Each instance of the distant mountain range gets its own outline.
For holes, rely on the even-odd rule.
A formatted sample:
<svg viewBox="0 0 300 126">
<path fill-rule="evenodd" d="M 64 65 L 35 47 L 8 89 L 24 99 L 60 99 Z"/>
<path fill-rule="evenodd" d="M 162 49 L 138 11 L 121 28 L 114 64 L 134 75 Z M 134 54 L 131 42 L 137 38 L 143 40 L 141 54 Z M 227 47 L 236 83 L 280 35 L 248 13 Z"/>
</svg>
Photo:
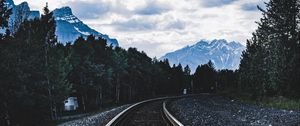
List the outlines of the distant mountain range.
<svg viewBox="0 0 300 126">
<path fill-rule="evenodd" d="M 99 37 L 103 38 L 107 40 L 108 45 L 117 46 L 119 46 L 118 41 L 115 39 L 110 38 L 109 36 L 101 33 L 91 28 L 87 25 L 85 24 L 74 15 L 73 15 L 72 11 L 70 7 L 63 7 L 54 10 L 53 13 L 54 19 L 55 17 L 57 27 L 56 28 L 56 34 L 58 38 L 58 41 L 62 43 L 73 42 L 80 36 L 86 37 L 91 34 L 97 37 Z M 14 4 L 13 0 L 7 0 L 8 3 L 13 12 L 9 20 L 9 27 L 10 31 L 15 32 L 23 21 L 26 20 L 32 20 L 36 18 L 40 18 L 40 12 L 38 11 L 31 11 L 29 7 L 27 2 L 24 2 L 18 5 Z M 4 32 L 3 28 L 0 32 Z"/>
<path fill-rule="evenodd" d="M 206 40 L 202 40 L 191 46 L 187 46 L 181 49 L 168 53 L 162 57 L 161 56 L 160 60 L 167 59 L 169 60 L 170 64 L 177 64 L 181 63 L 183 67 L 184 66 L 189 65 L 193 73 L 195 71 L 198 65 L 204 64 L 208 62 L 210 59 L 214 64 L 216 69 L 229 69 L 233 70 L 238 69 L 242 52 L 245 48 L 246 47 L 242 45 L 238 42 L 227 42 L 226 40 L 222 39 L 218 40 L 217 39 L 210 41 Z"/>
</svg>

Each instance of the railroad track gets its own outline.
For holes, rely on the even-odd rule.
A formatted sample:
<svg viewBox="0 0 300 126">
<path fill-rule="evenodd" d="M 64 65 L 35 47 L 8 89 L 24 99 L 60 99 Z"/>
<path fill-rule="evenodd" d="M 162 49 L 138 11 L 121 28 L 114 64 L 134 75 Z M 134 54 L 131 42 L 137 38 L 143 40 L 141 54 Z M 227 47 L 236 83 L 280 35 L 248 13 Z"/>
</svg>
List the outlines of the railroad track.
<svg viewBox="0 0 300 126">
<path fill-rule="evenodd" d="M 175 118 L 174 118 L 166 108 L 166 105 L 165 101 L 169 99 L 173 99 L 178 97 L 163 97 L 165 98 L 160 98 L 152 99 L 144 101 L 134 104 L 123 111 L 113 118 L 106 126 L 184 126 Z"/>
</svg>

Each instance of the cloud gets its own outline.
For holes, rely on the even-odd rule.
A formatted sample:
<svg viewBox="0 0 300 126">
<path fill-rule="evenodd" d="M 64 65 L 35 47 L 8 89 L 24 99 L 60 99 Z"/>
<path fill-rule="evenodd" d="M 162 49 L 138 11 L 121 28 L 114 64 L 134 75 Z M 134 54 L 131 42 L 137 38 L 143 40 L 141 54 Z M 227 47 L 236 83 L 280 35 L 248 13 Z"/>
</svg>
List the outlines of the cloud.
<svg viewBox="0 0 300 126">
<path fill-rule="evenodd" d="M 230 4 L 238 0 L 201 0 L 201 2 L 202 6 L 207 7 L 218 7 Z"/>
<path fill-rule="evenodd" d="M 115 5 L 117 4 L 113 3 L 110 1 L 99 0 L 95 1 L 88 1 L 76 0 L 78 1 L 74 1 L 64 2 L 65 6 L 70 6 L 72 9 L 75 15 L 81 18 L 82 19 L 96 19 L 104 17 L 110 14 L 116 13 L 119 14 L 128 14 L 131 12 L 127 9 L 121 4 Z"/>
<path fill-rule="evenodd" d="M 137 17 L 133 19 L 129 19 L 121 21 L 116 21 L 109 24 L 110 26 L 115 28 L 117 30 L 127 32 L 125 31 L 132 32 L 139 32 L 149 31 L 151 32 L 156 31 L 160 31 L 179 30 L 183 30 L 186 28 L 186 24 L 184 21 L 177 19 L 173 19 L 167 16 L 168 17 L 161 16 L 163 17 L 155 17 L 157 16 L 150 18 L 152 17 L 142 16 L 137 16 Z"/>
<path fill-rule="evenodd" d="M 81 18 L 82 19 L 95 19 L 100 17 L 106 14 L 111 11 L 111 7 L 110 3 L 99 1 L 95 2 L 91 3 L 93 2 L 76 1 L 71 1 L 66 3 L 66 6 L 70 6 L 72 9 L 75 15 Z"/>
<path fill-rule="evenodd" d="M 152 22 L 144 20 L 132 19 L 129 20 L 121 22 L 123 21 L 117 21 L 112 23 L 111 25 L 117 29 L 117 30 L 124 31 L 141 31 L 152 30 L 156 28 L 156 24 Z"/>
<path fill-rule="evenodd" d="M 169 23 L 165 28 L 165 30 L 170 29 L 176 29 L 181 30 L 185 29 L 186 25 L 186 23 L 180 20 L 176 20 L 174 21 Z"/>
<path fill-rule="evenodd" d="M 138 50 L 146 52 L 148 56 L 152 57 L 152 58 L 156 57 L 159 58 L 165 53 L 170 51 L 171 50 L 175 50 L 181 47 L 181 46 L 178 45 L 178 42 L 171 43 L 160 41 L 154 41 L 155 38 L 151 40 L 147 39 L 146 35 L 142 33 L 138 35 L 141 36 L 145 35 L 145 37 L 144 39 L 139 37 L 137 38 L 131 37 L 133 36 L 128 36 L 128 38 L 123 40 L 120 40 L 124 42 L 121 46 L 126 47 L 136 47 Z M 157 55 L 157 54 L 161 54 L 162 55 Z M 159 39 L 161 38 L 156 38 Z M 154 35 L 153 37 L 155 37 Z"/>
<path fill-rule="evenodd" d="M 243 4 L 241 8 L 243 9 L 241 10 L 250 11 L 257 11 L 258 9 L 257 8 L 257 4 L 251 3 L 245 3 L 247 4 Z"/>
<path fill-rule="evenodd" d="M 187 45 L 191 45 L 202 39 L 225 39 L 229 41 L 238 41 L 245 44 L 245 40 L 250 38 L 257 27 L 255 21 L 259 21 L 259 18 L 262 17 L 261 12 L 255 10 L 257 4 L 258 5 L 264 8 L 266 6 L 262 3 L 269 0 L 175 0 L 92 0 L 26 0 L 30 6 L 40 10 L 44 7 L 45 3 L 48 2 L 51 10 L 65 6 L 70 6 L 76 16 L 86 24 L 100 32 L 114 38 L 118 39 L 121 47 L 125 48 L 132 47 L 132 46 L 144 51 L 151 57 L 159 57 L 167 53 L 181 48 Z M 17 3 L 24 1 L 25 0 L 13 0 Z"/>
<path fill-rule="evenodd" d="M 162 47 L 163 43 L 153 43 L 149 40 L 145 40 L 147 41 L 134 42 L 136 43 L 130 45 L 126 45 L 126 46 L 131 47 L 135 47 L 139 50 L 146 52 L 149 57 L 150 55 L 153 59 L 154 55 L 155 57 L 157 53 L 163 53 L 167 50 L 162 50 L 161 45 Z M 158 56 L 157 58 L 159 58 Z"/>
<path fill-rule="evenodd" d="M 153 1 L 149 2 L 144 6 L 140 8 L 138 8 L 134 11 L 138 14 L 143 15 L 154 15 L 161 14 L 170 10 L 170 6 L 167 5 L 156 1 Z"/>
<path fill-rule="evenodd" d="M 241 9 L 245 11 L 258 11 L 258 10 L 257 6 L 261 7 L 263 9 L 267 8 L 266 7 L 266 5 L 262 2 L 264 1 L 262 1 L 258 2 L 246 3 L 241 5 Z"/>
</svg>

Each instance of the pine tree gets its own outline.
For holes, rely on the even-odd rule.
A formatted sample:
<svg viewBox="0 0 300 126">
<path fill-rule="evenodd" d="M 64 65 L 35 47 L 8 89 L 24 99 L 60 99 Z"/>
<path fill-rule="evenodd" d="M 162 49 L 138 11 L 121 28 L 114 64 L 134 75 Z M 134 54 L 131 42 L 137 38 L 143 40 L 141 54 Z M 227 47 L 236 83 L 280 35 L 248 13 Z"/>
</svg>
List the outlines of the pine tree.
<svg viewBox="0 0 300 126">
<path fill-rule="evenodd" d="M 90 85 L 91 83 L 90 76 L 89 76 L 91 72 L 89 71 L 92 64 L 93 64 L 92 59 L 92 48 L 90 44 L 82 37 L 79 37 L 74 43 L 73 48 L 72 46 L 71 63 L 73 67 L 69 77 L 69 80 L 72 84 L 73 82 L 73 88 L 75 89 L 79 99 L 81 108 L 83 111 L 87 111 L 88 99 L 88 92 L 92 85 Z"/>
<path fill-rule="evenodd" d="M 8 8 L 8 3 L 7 5 L 6 0 L 0 0 L 0 28 L 6 28 L 6 32 L 5 36 L 2 34 L 0 34 L 0 40 L 4 39 L 3 38 L 3 35 L 5 39 L 6 38 L 10 36 L 10 31 L 8 29 L 8 24 L 9 16 L 11 15 L 12 11 L 12 10 Z"/>
<path fill-rule="evenodd" d="M 70 56 L 70 52 L 66 51 L 65 52 L 65 48 L 62 44 L 58 44 L 53 47 L 50 48 L 48 54 L 48 65 L 47 74 L 49 81 L 48 90 L 51 94 L 50 96 L 48 93 L 49 100 L 52 107 L 50 105 L 51 111 L 52 109 L 51 115 L 52 119 L 57 119 L 59 110 L 63 110 L 64 105 L 62 103 L 70 94 L 71 90 L 71 86 L 67 79 L 68 76 L 71 69 L 71 65 L 69 60 Z"/>
<path fill-rule="evenodd" d="M 297 16 L 299 12 L 299 6 L 296 0 L 284 1 L 274 0 L 267 3 L 267 10 L 264 17 L 269 27 L 264 31 L 268 30 L 272 32 L 268 33 L 268 40 L 266 45 L 265 50 L 267 50 L 266 61 L 267 71 L 268 69 L 267 76 L 267 83 L 269 84 L 270 90 L 274 92 L 274 94 L 281 95 L 287 95 L 283 92 L 289 84 L 285 82 L 289 80 L 291 74 L 294 74 L 287 71 L 295 68 L 288 68 L 287 66 L 294 62 L 290 62 L 291 58 L 293 57 L 293 53 L 292 49 L 296 44 L 297 36 L 298 38 L 297 31 Z"/>
<path fill-rule="evenodd" d="M 7 5 L 6 0 L 0 0 L 0 28 L 8 27 L 8 23 L 9 17 L 10 16 L 12 12 L 11 9 L 8 8 L 8 3 Z"/>
<path fill-rule="evenodd" d="M 115 80 L 115 103 L 118 104 L 120 103 L 120 95 L 122 83 L 121 78 L 128 72 L 126 68 L 128 67 L 128 59 L 126 57 L 126 51 L 119 47 L 116 47 L 114 52 L 113 53 L 112 57 L 113 61 L 113 68 Z"/>
<path fill-rule="evenodd" d="M 43 46 L 44 54 L 44 58 L 45 76 L 46 80 L 45 81 L 47 89 L 49 102 L 50 107 L 49 110 L 51 114 L 51 119 L 56 119 L 57 115 L 56 117 L 57 107 L 56 109 L 57 102 L 55 98 L 56 95 L 58 95 L 53 92 L 58 89 L 55 89 L 60 87 L 56 87 L 57 81 L 63 86 L 66 84 L 60 81 L 65 78 L 55 78 L 55 80 L 51 80 L 51 70 L 61 67 L 62 66 L 50 67 L 56 65 L 55 61 L 51 63 L 51 60 L 58 60 L 56 58 L 52 58 L 53 56 L 58 55 L 60 55 L 54 53 L 52 57 L 51 54 L 51 49 L 54 48 L 55 45 L 57 41 L 55 34 L 55 30 L 56 26 L 54 19 L 52 16 L 53 15 L 51 11 L 51 14 L 48 8 L 48 4 L 47 3 L 45 8 L 44 6 L 44 13 L 41 18 L 41 25 L 43 25 L 43 29 L 40 29 L 44 31 L 42 37 L 41 41 Z M 56 74 L 65 74 L 63 73 L 57 72 Z M 55 74 L 52 73 L 52 76 L 55 76 Z"/>
<path fill-rule="evenodd" d="M 191 70 L 189 66 L 187 64 L 184 68 L 184 72 L 183 70 L 184 76 L 184 87 L 186 90 L 187 88 L 190 93 L 191 91 L 191 76 L 190 78 L 191 74 Z"/>
<path fill-rule="evenodd" d="M 244 52 L 240 67 L 240 85 L 245 85 L 246 89 L 251 87 L 256 91 L 252 91 L 255 97 L 271 96 L 280 95 L 286 95 L 291 88 L 287 89 L 294 82 L 286 83 L 290 80 L 296 80 L 291 78 L 296 71 L 292 72 L 298 66 L 295 64 L 295 60 L 292 60 L 296 53 L 295 53 L 298 37 L 298 29 L 297 31 L 298 23 L 297 16 L 299 13 L 299 3 L 297 0 L 285 1 L 275 0 L 271 0 L 267 5 L 267 10 L 260 9 L 263 13 L 263 17 L 258 24 L 259 26 L 255 33 L 253 33 L 253 37 L 247 45 L 247 50 Z M 258 86 L 258 89 L 254 88 Z"/>
<path fill-rule="evenodd" d="M 11 113 L 13 112 L 13 106 L 15 102 L 16 95 L 19 90 L 19 87 L 17 83 L 16 77 L 18 73 L 17 69 L 15 69 L 17 60 L 16 56 L 13 50 L 15 50 L 14 38 L 10 36 L 8 37 L 7 38 L 7 33 L 5 38 L 0 38 L 0 61 L 1 59 L 0 66 L 0 118 L 0 125 L 6 126 L 8 125 L 12 125 L 13 123 L 14 118 Z"/>
<path fill-rule="evenodd" d="M 14 93 L 10 98 L 8 103 L 10 103 L 9 109 L 15 124 L 30 125 L 36 125 L 49 119 L 49 117 L 55 117 L 58 107 L 62 108 L 61 102 L 69 93 L 69 87 L 66 78 L 69 68 L 67 56 L 58 52 L 65 50 L 56 45 L 56 39 L 54 34 L 55 30 L 55 23 L 50 12 L 49 14 L 43 15 L 41 20 L 26 21 L 21 25 L 14 38 L 12 38 L 10 53 L 14 55 L 9 57 L 14 62 L 10 62 L 10 66 L 9 69 L 16 75 L 9 75 L 14 78 L 10 83 L 15 84 L 8 88 L 8 90 L 13 89 Z"/>
<path fill-rule="evenodd" d="M 217 83 L 216 74 L 217 74 L 213 64 L 212 61 L 210 61 L 206 64 L 204 64 L 200 66 L 198 66 L 193 76 L 193 78 L 194 88 L 196 89 L 196 93 L 212 93 L 216 91 L 216 81 Z"/>
</svg>

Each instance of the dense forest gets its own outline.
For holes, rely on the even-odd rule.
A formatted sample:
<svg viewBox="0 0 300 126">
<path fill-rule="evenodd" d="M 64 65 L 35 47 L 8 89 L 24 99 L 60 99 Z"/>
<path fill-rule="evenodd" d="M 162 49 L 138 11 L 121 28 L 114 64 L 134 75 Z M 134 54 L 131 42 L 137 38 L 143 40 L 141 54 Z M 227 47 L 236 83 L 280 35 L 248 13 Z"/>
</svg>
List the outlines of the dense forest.
<svg viewBox="0 0 300 126">
<path fill-rule="evenodd" d="M 161 61 L 148 57 L 146 53 L 139 51 L 135 48 L 124 49 L 120 47 L 115 47 L 106 44 L 106 40 L 92 35 L 86 37 L 80 37 L 72 44 L 62 44 L 57 41 L 55 34 L 55 21 L 50 10 L 46 6 L 40 19 L 23 22 L 16 33 L 11 33 L 8 29 L 0 38 L 0 125 L 26 125 L 31 126 L 43 124 L 48 121 L 57 119 L 63 111 L 63 101 L 70 96 L 76 96 L 79 100 L 80 112 L 91 112 L 103 107 L 134 102 L 149 98 L 172 95 L 183 95 L 183 89 L 187 89 L 189 94 L 206 93 L 216 93 L 224 91 L 230 91 L 247 95 L 254 99 L 260 99 L 264 97 L 283 96 L 290 98 L 300 98 L 300 89 L 299 46 L 299 0 L 284 1 L 276 0 L 271 0 L 266 10 L 259 8 L 263 13 L 263 18 L 258 22 L 259 26 L 252 39 L 247 41 L 247 48 L 243 54 L 239 70 L 216 70 L 212 62 L 198 66 L 195 73 L 191 73 L 189 66 L 175 65 L 169 64 L 168 60 Z M 1 0 L 0 5 L 0 28 L 8 28 L 8 19 L 11 12 Z"/>
<path fill-rule="evenodd" d="M 253 99 L 260 99 L 265 97 L 282 96 L 293 98 L 300 98 L 300 34 L 300 15 L 299 11 L 300 7 L 300 0 L 290 0 L 286 1 L 282 0 L 272 0 L 266 4 L 267 9 L 265 10 L 259 7 L 263 14 L 263 16 L 258 24 L 258 29 L 253 34 L 252 39 L 247 41 L 247 50 L 243 53 L 239 71 L 239 82 L 242 92 L 250 94 Z"/>
</svg>

